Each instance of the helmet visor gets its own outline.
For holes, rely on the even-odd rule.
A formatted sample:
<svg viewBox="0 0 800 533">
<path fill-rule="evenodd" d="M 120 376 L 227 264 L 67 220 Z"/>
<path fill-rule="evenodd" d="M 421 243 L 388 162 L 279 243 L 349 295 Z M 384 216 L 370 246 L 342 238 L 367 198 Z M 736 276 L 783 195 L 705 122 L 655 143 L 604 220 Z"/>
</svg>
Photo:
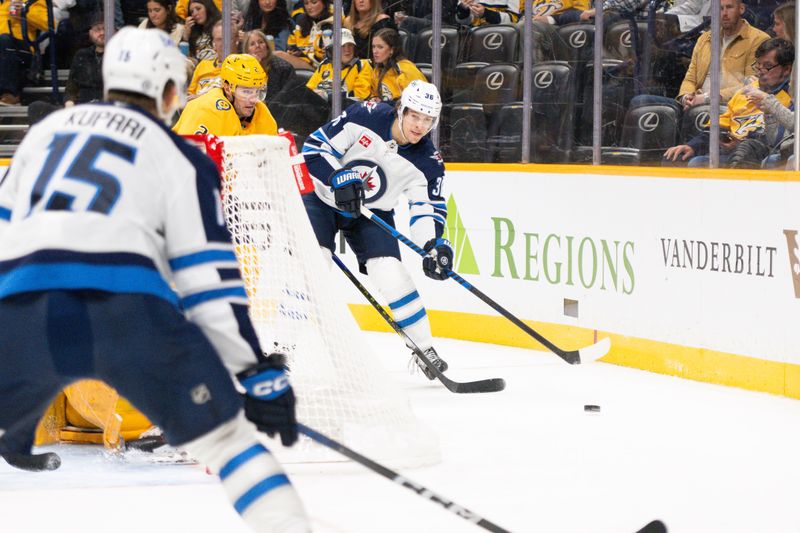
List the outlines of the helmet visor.
<svg viewBox="0 0 800 533">
<path fill-rule="evenodd" d="M 234 96 L 238 99 L 246 100 L 250 101 L 255 100 L 259 100 L 263 101 L 266 96 L 266 86 L 256 87 L 245 87 L 237 86 L 234 91 Z"/>
</svg>

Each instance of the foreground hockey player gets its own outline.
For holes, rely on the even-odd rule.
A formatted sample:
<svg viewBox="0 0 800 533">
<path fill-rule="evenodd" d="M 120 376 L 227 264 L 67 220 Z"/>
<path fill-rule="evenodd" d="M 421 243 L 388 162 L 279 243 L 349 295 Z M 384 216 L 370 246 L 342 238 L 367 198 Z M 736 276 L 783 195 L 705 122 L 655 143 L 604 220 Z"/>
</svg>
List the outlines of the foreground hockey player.
<svg viewBox="0 0 800 533">
<path fill-rule="evenodd" d="M 402 193 L 409 201 L 411 238 L 431 255 L 423 260 L 423 272 L 434 280 L 448 279 L 445 267 L 451 265 L 453 253 L 448 241 L 441 238 L 446 217 L 446 205 L 441 195 L 445 165 L 427 134 L 437 125 L 441 106 L 438 90 L 430 83 L 414 80 L 403 92 L 396 108 L 384 103 L 367 102 L 351 106 L 340 116 L 318 129 L 308 137 L 302 151 L 310 173 L 315 181 L 316 195 L 304 195 L 305 206 L 320 246 L 329 253 L 333 252 L 335 235 L 340 229 L 357 256 L 361 272 L 368 274 L 388 302 L 396 321 L 441 372 L 449 367 L 432 346 L 432 338 L 427 314 L 412 280 L 401 263 L 398 241 L 359 213 L 362 202 L 383 220 L 394 226 L 394 208 Z M 416 362 L 430 380 L 436 376 L 420 362 Z"/>
<path fill-rule="evenodd" d="M 293 393 L 280 356 L 264 357 L 247 314 L 247 301 L 228 231 L 221 214 L 218 172 L 211 161 L 158 121 L 171 116 L 185 89 L 184 59 L 168 35 L 159 30 L 124 28 L 118 32 L 108 45 L 102 69 L 108 103 L 81 105 L 54 113 L 28 132 L 0 189 L 0 275 L 0 443 L 28 431 L 59 389 L 81 377 L 99 378 L 118 390 L 163 430 L 169 443 L 183 448 L 219 475 L 225 492 L 251 529 L 261 532 L 302 532 L 310 530 L 303 506 L 279 464 L 258 440 L 248 419 L 268 434 L 278 433 L 286 446 L 297 440 Z M 242 400 L 230 375 L 234 373 L 247 393 Z"/>
<path fill-rule="evenodd" d="M 267 75 L 256 58 L 247 54 L 230 54 L 223 62 L 220 69 L 222 88 L 213 88 L 187 104 L 173 130 L 180 135 L 202 135 L 211 134 L 219 136 L 227 136 L 259 134 L 276 135 L 278 130 L 276 121 L 263 101 L 266 95 Z"/>
</svg>

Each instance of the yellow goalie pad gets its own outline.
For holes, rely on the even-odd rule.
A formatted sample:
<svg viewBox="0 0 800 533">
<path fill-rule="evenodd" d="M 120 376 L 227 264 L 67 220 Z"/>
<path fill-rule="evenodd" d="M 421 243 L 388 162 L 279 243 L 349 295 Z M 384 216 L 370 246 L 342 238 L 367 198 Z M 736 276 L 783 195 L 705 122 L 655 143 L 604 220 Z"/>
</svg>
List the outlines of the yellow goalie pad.
<svg viewBox="0 0 800 533">
<path fill-rule="evenodd" d="M 103 444 L 109 448 L 118 448 L 121 444 L 121 438 L 125 440 L 136 440 L 147 430 L 152 427 L 152 423 L 126 400 L 118 395 L 114 389 L 97 380 L 83 380 L 67 387 L 55 398 L 43 416 L 37 428 L 35 440 L 36 446 L 58 442 L 74 442 Z"/>
</svg>

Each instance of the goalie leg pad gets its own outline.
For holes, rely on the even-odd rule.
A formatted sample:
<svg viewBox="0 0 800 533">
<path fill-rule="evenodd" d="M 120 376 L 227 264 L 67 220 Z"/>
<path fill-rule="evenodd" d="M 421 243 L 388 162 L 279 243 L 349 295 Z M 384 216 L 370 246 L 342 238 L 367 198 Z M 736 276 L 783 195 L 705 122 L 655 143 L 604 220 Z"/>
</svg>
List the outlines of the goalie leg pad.
<svg viewBox="0 0 800 533">
<path fill-rule="evenodd" d="M 366 264 L 369 277 L 377 287 L 388 303 L 394 318 L 404 331 L 423 351 L 431 347 L 432 339 L 428 317 L 422 301 L 410 276 L 399 260 L 393 257 L 380 257 L 368 260 Z"/>
<path fill-rule="evenodd" d="M 201 437 L 182 446 L 191 454 L 207 466 L 214 473 L 218 473 L 225 492 L 237 511 L 255 532 L 305 533 L 311 530 L 299 497 L 279 464 L 268 450 L 256 440 L 252 426 L 248 424 L 241 411 L 237 416 Z"/>
</svg>

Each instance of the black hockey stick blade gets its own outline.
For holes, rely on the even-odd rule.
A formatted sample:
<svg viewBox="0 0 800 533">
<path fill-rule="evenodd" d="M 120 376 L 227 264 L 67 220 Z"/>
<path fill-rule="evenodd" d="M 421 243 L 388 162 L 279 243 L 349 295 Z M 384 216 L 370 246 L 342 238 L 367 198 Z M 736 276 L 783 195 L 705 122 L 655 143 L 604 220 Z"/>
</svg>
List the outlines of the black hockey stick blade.
<svg viewBox="0 0 800 533">
<path fill-rule="evenodd" d="M 48 452 L 40 454 L 25 454 L 9 452 L 2 454 L 3 459 L 10 465 L 19 469 L 33 472 L 50 471 L 55 470 L 61 466 L 61 460 L 59 455 L 53 452 Z"/>
<path fill-rule="evenodd" d="M 347 267 L 336 254 L 331 254 L 334 262 L 381 316 L 406 343 L 423 363 L 450 392 L 457 393 L 485 393 L 502 391 L 505 387 L 505 381 L 500 378 L 493 378 L 468 382 L 457 382 L 449 379 L 433 364 L 416 344 L 402 329 L 377 301 L 368 290 Z"/>
<path fill-rule="evenodd" d="M 316 442 L 337 452 L 395 483 L 412 491 L 422 497 L 442 506 L 447 510 L 483 529 L 497 533 L 510 533 L 509 531 L 444 497 L 435 493 L 421 484 L 412 481 L 392 470 L 360 454 L 340 443 L 298 422 L 297 427 L 299 432 L 307 436 Z"/>
<path fill-rule="evenodd" d="M 662 521 L 658 520 L 654 520 L 642 528 L 636 533 L 667 533 L 667 527 Z"/>
<path fill-rule="evenodd" d="M 521 329 L 540 343 L 547 349 L 558 356 L 569 364 L 578 364 L 592 362 L 604 356 L 610 350 L 610 339 L 606 338 L 588 347 L 578 350 L 566 351 L 555 345 L 522 321 L 458 274 L 452 270 L 447 270 L 448 276 Z M 366 207 L 361 205 L 361 214 L 369 219 L 386 232 L 401 242 L 422 257 L 427 257 L 427 253 L 412 241 L 383 220 L 375 215 Z"/>
</svg>

